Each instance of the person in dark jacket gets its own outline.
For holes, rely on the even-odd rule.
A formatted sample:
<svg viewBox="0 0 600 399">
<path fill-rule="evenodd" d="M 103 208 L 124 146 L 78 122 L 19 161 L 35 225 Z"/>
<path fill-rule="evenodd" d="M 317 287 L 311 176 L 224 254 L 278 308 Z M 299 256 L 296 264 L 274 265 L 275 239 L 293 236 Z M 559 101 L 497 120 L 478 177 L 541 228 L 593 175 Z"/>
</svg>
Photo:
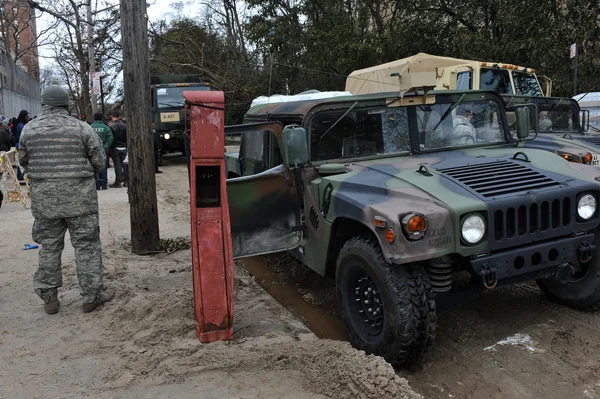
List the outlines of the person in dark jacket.
<svg viewBox="0 0 600 399">
<path fill-rule="evenodd" d="M 127 140 L 126 125 L 121 120 L 119 111 L 115 110 L 111 114 L 112 118 L 112 122 L 110 125 L 113 135 L 113 143 L 111 147 L 111 151 L 116 177 L 115 182 L 109 187 L 116 188 L 120 188 L 122 183 L 127 184 L 127 177 L 123 165 L 124 160 L 127 155 Z"/>
<path fill-rule="evenodd" d="M 16 141 L 16 148 L 19 148 L 20 144 L 20 138 L 22 131 L 24 127 L 30 120 L 30 116 L 27 110 L 21 110 L 17 119 L 15 122 L 15 127 L 13 131 Z M 20 168 L 17 168 L 17 177 L 19 181 L 23 181 L 23 176 Z"/>
<path fill-rule="evenodd" d="M 1 125 L 0 123 L 0 151 L 4 151 L 8 152 L 12 147 L 15 147 L 16 143 L 16 141 L 14 137 L 8 128 L 7 124 L 2 123 Z"/>
</svg>

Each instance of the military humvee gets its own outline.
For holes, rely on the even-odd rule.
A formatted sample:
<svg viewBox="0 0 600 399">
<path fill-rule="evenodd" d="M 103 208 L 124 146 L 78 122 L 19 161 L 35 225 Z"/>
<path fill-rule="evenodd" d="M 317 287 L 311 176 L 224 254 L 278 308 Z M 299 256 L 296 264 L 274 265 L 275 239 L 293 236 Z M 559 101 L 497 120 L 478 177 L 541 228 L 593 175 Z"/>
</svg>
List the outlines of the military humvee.
<svg viewBox="0 0 600 399">
<path fill-rule="evenodd" d="M 537 124 L 539 133 L 534 140 L 523 140 L 520 145 L 529 148 L 537 148 L 553 152 L 572 162 L 595 166 L 600 166 L 600 134 L 589 134 L 590 126 L 589 110 L 581 110 L 576 100 L 566 98 L 541 97 L 504 95 L 502 97 L 506 105 L 509 126 L 514 138 L 516 134 L 516 129 L 514 111 L 515 107 L 529 105 L 531 123 L 530 130 L 534 130 L 533 124 Z"/>
<path fill-rule="evenodd" d="M 234 254 L 238 258 L 286 250 L 318 274 L 335 276 L 338 305 L 353 345 L 398 365 L 416 360 L 433 344 L 437 311 L 454 306 L 495 288 L 534 279 L 545 294 L 575 309 L 593 310 L 600 306 L 599 217 L 600 174 L 594 168 L 570 162 L 545 151 L 518 147 L 510 134 L 504 102 L 496 93 L 483 91 L 436 91 L 423 95 L 376 94 L 253 106 L 245 115 L 245 124 L 226 127 L 226 134 L 242 134 L 240 153 L 229 157 L 229 178 L 227 182 Z M 518 139 L 523 141 L 529 134 L 529 109 L 517 106 L 515 110 Z M 466 109 L 478 123 L 472 136 L 458 129 Z"/>
</svg>

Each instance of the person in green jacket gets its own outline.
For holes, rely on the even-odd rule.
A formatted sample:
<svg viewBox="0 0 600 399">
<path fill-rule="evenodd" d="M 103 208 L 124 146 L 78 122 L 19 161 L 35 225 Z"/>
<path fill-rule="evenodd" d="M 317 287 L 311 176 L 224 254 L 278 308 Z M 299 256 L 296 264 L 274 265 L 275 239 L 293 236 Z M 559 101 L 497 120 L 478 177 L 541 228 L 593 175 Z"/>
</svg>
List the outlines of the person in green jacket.
<svg viewBox="0 0 600 399">
<path fill-rule="evenodd" d="M 98 136 L 103 144 L 104 149 L 106 154 L 113 142 L 113 136 L 112 131 L 107 125 L 102 122 L 103 118 L 103 114 L 98 112 L 94 114 L 95 122 L 91 126 Z M 106 161 L 104 169 L 102 172 L 96 174 L 96 189 L 99 190 L 107 190 L 107 176 L 108 160 L 108 156 L 106 156 Z"/>
</svg>

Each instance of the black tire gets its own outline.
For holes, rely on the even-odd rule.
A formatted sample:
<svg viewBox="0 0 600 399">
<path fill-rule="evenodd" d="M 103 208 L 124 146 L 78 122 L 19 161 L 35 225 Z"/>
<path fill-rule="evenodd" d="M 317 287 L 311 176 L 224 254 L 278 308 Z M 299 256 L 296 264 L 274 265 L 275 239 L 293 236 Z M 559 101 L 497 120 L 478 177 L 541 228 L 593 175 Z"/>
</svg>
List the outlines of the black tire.
<svg viewBox="0 0 600 399">
<path fill-rule="evenodd" d="M 592 259 L 586 264 L 581 265 L 583 272 L 578 276 L 574 276 L 578 280 L 564 284 L 554 279 L 540 279 L 536 280 L 538 286 L 550 299 L 568 306 L 579 310 L 592 311 L 600 309 L 600 235 L 596 231 L 596 237 L 594 241 L 595 248 L 592 255 Z"/>
<path fill-rule="evenodd" d="M 358 236 L 347 241 L 340 252 L 337 263 L 336 278 L 336 287 L 338 302 L 343 320 L 353 346 L 370 354 L 375 354 L 383 357 L 395 366 L 411 363 L 421 358 L 432 344 L 435 338 L 436 320 L 436 310 L 434 298 L 426 271 L 418 265 L 389 265 L 384 259 L 377 239 L 372 236 Z M 366 281 L 362 275 L 369 277 L 374 285 L 373 290 L 380 298 L 364 295 L 368 290 L 363 286 Z M 360 306 L 367 301 L 383 305 L 365 317 L 371 308 L 361 310 Z"/>
</svg>

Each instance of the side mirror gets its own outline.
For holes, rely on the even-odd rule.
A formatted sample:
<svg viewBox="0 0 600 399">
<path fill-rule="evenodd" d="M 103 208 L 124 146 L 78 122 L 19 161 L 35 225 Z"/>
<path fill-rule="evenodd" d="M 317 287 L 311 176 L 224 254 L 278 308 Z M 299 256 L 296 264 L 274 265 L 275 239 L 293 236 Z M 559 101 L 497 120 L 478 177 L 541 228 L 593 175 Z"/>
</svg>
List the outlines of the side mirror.
<svg viewBox="0 0 600 399">
<path fill-rule="evenodd" d="M 590 111 L 588 110 L 581 110 L 580 113 L 581 128 L 583 132 L 587 132 L 589 131 Z"/>
<path fill-rule="evenodd" d="M 529 110 L 525 107 L 520 107 L 515 109 L 516 123 L 517 136 L 519 140 L 525 140 L 529 135 L 530 119 L 530 115 Z"/>
<path fill-rule="evenodd" d="M 307 134 L 305 129 L 297 125 L 289 125 L 284 128 L 282 134 L 283 160 L 290 169 L 294 169 L 309 163 L 309 158 L 307 138 Z"/>
</svg>

